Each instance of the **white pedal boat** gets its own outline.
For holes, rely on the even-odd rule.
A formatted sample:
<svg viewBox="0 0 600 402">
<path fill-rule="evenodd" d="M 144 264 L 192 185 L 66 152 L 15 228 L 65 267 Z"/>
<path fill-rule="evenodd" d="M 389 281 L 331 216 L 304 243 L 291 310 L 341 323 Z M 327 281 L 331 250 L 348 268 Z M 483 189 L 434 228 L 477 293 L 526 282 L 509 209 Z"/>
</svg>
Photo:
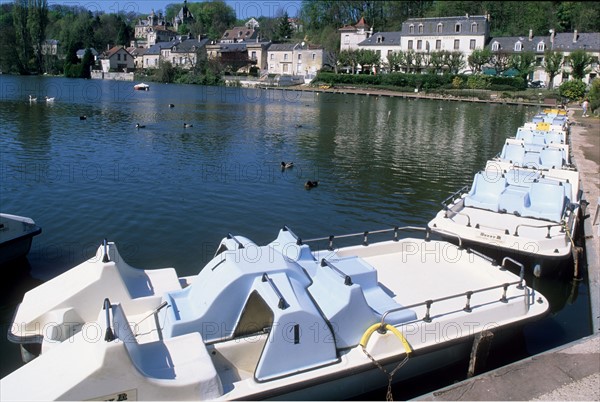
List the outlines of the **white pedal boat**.
<svg viewBox="0 0 600 402">
<path fill-rule="evenodd" d="M 480 251 L 499 250 L 500 255 L 525 256 L 529 260 L 536 276 L 542 276 L 542 271 L 549 273 L 563 262 L 571 257 L 579 219 L 582 196 L 578 171 L 566 168 L 552 168 L 546 169 L 515 166 L 509 161 L 500 159 L 487 161 L 485 170 L 476 174 L 471 187 L 467 186 L 453 194 L 441 203 L 443 207 L 428 224 L 428 228 L 451 232 L 458 236 L 467 244 L 474 247 L 481 246 Z"/>
<path fill-rule="evenodd" d="M 99 248 L 99 257 L 110 256 L 111 262 L 94 259 L 87 268 L 92 275 L 63 274 L 34 290 L 36 301 L 26 296 L 16 314 L 12 328 L 27 327 L 21 336 L 34 333 L 52 347 L 42 347 L 41 355 L 0 380 L 1 400 L 87 400 L 91 399 L 226 400 L 279 398 L 290 399 L 340 399 L 358 395 L 388 384 L 388 377 L 375 366 L 374 360 L 390 370 L 403 363 L 392 379 L 398 382 L 469 357 L 473 336 L 489 329 L 501 335 L 547 313 L 549 306 L 545 297 L 525 285 L 522 265 L 520 277 L 504 267 L 517 261 L 506 258 L 499 264 L 477 253 L 444 241 L 412 238 L 397 240 L 398 228 L 359 235 L 360 244 L 335 249 L 330 236 L 330 248 L 314 251 L 285 226 L 273 242 L 259 247 L 247 238 L 231 235 L 223 239 L 214 258 L 191 280 L 181 279 L 186 286 L 153 294 L 112 293 L 118 287 L 146 289 L 148 270 L 136 277 L 119 277 L 121 261 L 111 261 L 118 253 L 112 242 Z M 54 334 L 56 328 L 69 327 L 66 322 L 45 320 L 58 310 L 67 309 L 86 321 L 69 326 L 76 331 L 64 340 L 45 338 L 44 325 Z M 78 296 L 82 284 L 72 279 L 76 276 L 96 289 L 84 298 Z M 394 239 L 368 243 L 368 237 L 387 233 L 394 234 Z M 96 310 L 93 319 L 87 319 L 87 310 Z M 45 307 L 33 310 L 31 303 L 39 303 Z"/>
</svg>

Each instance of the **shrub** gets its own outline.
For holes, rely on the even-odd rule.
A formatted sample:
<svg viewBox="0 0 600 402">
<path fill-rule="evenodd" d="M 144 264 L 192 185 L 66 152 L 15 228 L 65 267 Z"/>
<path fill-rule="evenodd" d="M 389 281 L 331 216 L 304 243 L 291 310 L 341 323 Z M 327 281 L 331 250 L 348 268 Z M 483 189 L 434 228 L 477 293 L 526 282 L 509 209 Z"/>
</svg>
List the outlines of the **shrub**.
<svg viewBox="0 0 600 402">
<path fill-rule="evenodd" d="M 462 78 L 458 76 L 455 76 L 452 81 L 452 88 L 457 89 L 463 88 L 463 86 L 464 82 Z"/>
<path fill-rule="evenodd" d="M 467 80 L 467 87 L 471 89 L 489 89 L 489 88 L 491 84 L 491 80 L 489 76 L 481 75 L 470 75 Z"/>
<path fill-rule="evenodd" d="M 598 78 L 597 78 L 593 80 L 591 84 L 591 88 L 588 95 L 590 104 L 590 108 L 592 112 L 599 109 L 600 107 L 600 79 Z"/>
<path fill-rule="evenodd" d="M 567 98 L 571 101 L 578 100 L 582 99 L 585 94 L 586 86 L 581 80 L 572 80 L 564 82 L 560 85 L 559 90 L 559 94 L 563 97 Z"/>
</svg>

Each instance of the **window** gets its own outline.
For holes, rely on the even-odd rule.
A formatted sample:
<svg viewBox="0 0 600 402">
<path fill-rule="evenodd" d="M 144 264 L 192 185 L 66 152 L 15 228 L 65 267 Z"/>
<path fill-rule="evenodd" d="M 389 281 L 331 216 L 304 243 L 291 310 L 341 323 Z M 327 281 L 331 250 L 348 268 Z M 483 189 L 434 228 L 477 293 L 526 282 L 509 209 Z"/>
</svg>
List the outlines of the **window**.
<svg viewBox="0 0 600 402">
<path fill-rule="evenodd" d="M 460 33 L 461 31 L 461 25 L 462 24 L 458 23 L 456 24 L 455 25 L 455 33 Z"/>
<path fill-rule="evenodd" d="M 381 58 L 381 50 L 376 50 L 376 53 L 379 58 Z"/>
<path fill-rule="evenodd" d="M 492 45 L 492 51 L 498 51 L 500 48 L 500 46 L 498 42 L 494 42 Z"/>
<path fill-rule="evenodd" d="M 252 60 L 256 60 L 257 58 L 256 51 L 252 51 L 251 54 L 251 56 Z"/>
<path fill-rule="evenodd" d="M 419 33 L 423 33 L 423 26 L 421 23 L 418 27 L 418 31 Z"/>
<path fill-rule="evenodd" d="M 454 39 L 454 50 L 458 50 L 460 47 L 460 42 L 457 38 L 455 41 Z"/>
<path fill-rule="evenodd" d="M 117 55 L 117 60 L 120 61 L 121 59 L 120 55 L 121 56 L 122 55 L 118 54 Z"/>
<path fill-rule="evenodd" d="M 124 56 L 124 61 L 128 60 L 127 59 L 127 55 L 126 54 L 122 55 Z"/>
<path fill-rule="evenodd" d="M 417 50 L 421 50 L 422 48 L 422 40 L 418 40 L 417 43 Z"/>
<path fill-rule="evenodd" d="M 413 40 L 409 40 L 408 43 L 408 49 L 413 49 Z"/>
<path fill-rule="evenodd" d="M 288 64 L 283 64 L 283 73 L 287 73 L 288 71 Z"/>
<path fill-rule="evenodd" d="M 522 49 L 522 43 L 520 42 L 516 42 L 514 46 L 514 51 L 521 51 Z"/>
<path fill-rule="evenodd" d="M 272 52 L 270 55 L 270 59 L 271 61 L 274 60 L 274 55 Z"/>
<path fill-rule="evenodd" d="M 537 51 L 542 52 L 545 50 L 545 46 L 544 42 L 539 42 L 541 43 L 538 43 L 537 47 Z"/>
<path fill-rule="evenodd" d="M 388 50 L 387 53 L 388 58 L 392 53 L 393 51 L 392 50 Z"/>
<path fill-rule="evenodd" d="M 350 35 L 348 34 L 347 33 L 344 37 L 344 44 L 349 44 L 350 42 Z"/>
<path fill-rule="evenodd" d="M 302 55 L 300 52 L 298 55 L 298 61 L 301 62 L 302 60 Z"/>
<path fill-rule="evenodd" d="M 312 53 L 312 60 L 315 61 L 316 59 L 316 53 Z"/>
<path fill-rule="evenodd" d="M 473 33 L 477 33 L 478 31 L 478 24 L 475 22 L 474 21 L 471 25 L 471 32 Z"/>
<path fill-rule="evenodd" d="M 288 60 L 288 54 L 286 54 L 288 53 L 284 54 L 284 60 Z"/>
<path fill-rule="evenodd" d="M 476 40 L 475 39 L 471 39 L 470 42 L 469 50 L 470 49 L 472 50 L 475 49 L 476 44 Z"/>
<path fill-rule="evenodd" d="M 442 33 L 443 29 L 443 25 L 442 23 L 438 23 L 437 26 L 437 33 Z"/>
<path fill-rule="evenodd" d="M 436 45 L 435 45 L 436 50 L 441 50 L 441 40 L 437 39 L 439 40 L 436 40 Z"/>
<path fill-rule="evenodd" d="M 409 33 L 412 34 L 414 33 L 414 25 L 410 25 L 409 28 Z"/>
</svg>

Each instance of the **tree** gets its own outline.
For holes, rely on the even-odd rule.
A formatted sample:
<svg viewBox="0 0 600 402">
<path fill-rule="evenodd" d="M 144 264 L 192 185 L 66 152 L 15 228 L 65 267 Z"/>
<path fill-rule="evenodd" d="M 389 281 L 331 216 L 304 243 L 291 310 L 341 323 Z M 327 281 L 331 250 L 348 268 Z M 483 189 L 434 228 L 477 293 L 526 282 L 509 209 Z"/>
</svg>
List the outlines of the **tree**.
<svg viewBox="0 0 600 402">
<path fill-rule="evenodd" d="M 356 52 L 357 56 L 356 58 L 356 62 L 361 65 L 363 73 L 365 70 L 365 66 L 374 67 L 378 67 L 380 63 L 380 55 L 375 52 L 375 51 L 367 49 L 361 49 Z M 369 70 L 369 74 L 372 72 Z"/>
<path fill-rule="evenodd" d="M 175 69 L 169 61 L 165 61 L 161 59 L 159 63 L 159 68 L 154 72 L 154 77 L 158 82 L 167 83 L 172 83 L 175 78 Z"/>
<path fill-rule="evenodd" d="M 280 17 L 278 25 L 278 35 L 281 40 L 288 40 L 292 37 L 293 33 L 294 32 L 291 24 L 289 20 L 289 17 L 287 12 L 285 12 L 282 17 Z"/>
<path fill-rule="evenodd" d="M 510 54 L 505 51 L 501 50 L 497 52 L 494 52 L 491 59 L 491 63 L 495 70 L 497 75 L 501 74 L 508 69 L 508 67 L 510 64 Z"/>
<path fill-rule="evenodd" d="M 592 63 L 592 57 L 588 53 L 583 50 L 579 49 L 572 52 L 568 57 L 569 62 L 571 66 L 571 73 L 574 79 L 581 80 L 590 72 L 589 68 Z"/>
<path fill-rule="evenodd" d="M 448 69 L 451 74 L 458 74 L 459 71 L 464 68 L 466 64 L 464 59 L 464 55 L 459 51 L 450 52 L 446 62 Z"/>
<path fill-rule="evenodd" d="M 551 89 L 553 88 L 553 81 L 556 76 L 560 73 L 563 63 L 564 57 L 562 53 L 549 50 L 545 52 L 544 58 L 543 65 L 545 71 L 548 75 L 549 79 L 548 88 Z"/>
<path fill-rule="evenodd" d="M 487 48 L 483 49 L 475 49 L 472 54 L 468 56 L 468 63 L 472 70 L 476 73 L 481 73 L 484 65 L 489 64 L 492 58 L 492 52 Z"/>
<path fill-rule="evenodd" d="M 443 71 L 446 61 L 446 54 L 449 52 L 441 50 L 443 51 L 435 51 L 430 54 L 430 58 L 429 61 L 432 68 L 432 72 L 438 74 L 436 73 L 443 72 Z"/>
<path fill-rule="evenodd" d="M 355 50 L 344 50 L 339 53 L 338 59 L 338 63 L 343 66 L 347 66 L 351 67 L 351 73 L 353 74 L 355 73 L 355 69 L 358 63 L 357 51 Z"/>
<path fill-rule="evenodd" d="M 389 54 L 388 53 L 387 60 L 388 60 L 387 65 L 388 68 L 390 72 L 399 71 L 401 67 L 404 63 L 404 53 L 401 51 L 395 51 Z"/>
<path fill-rule="evenodd" d="M 93 54 L 89 48 L 87 48 L 83 56 L 82 63 L 82 73 L 83 77 L 81 78 L 90 78 L 91 75 L 90 70 L 91 68 L 94 64 L 95 63 Z"/>
<path fill-rule="evenodd" d="M 522 53 L 514 54 L 511 56 L 509 65 L 518 71 L 518 76 L 522 78 L 527 82 L 530 75 L 534 72 L 535 54 L 532 52 L 527 51 Z"/>
<path fill-rule="evenodd" d="M 17 59 L 17 67 L 21 75 L 23 74 L 29 73 L 29 66 L 33 52 L 33 48 L 31 42 L 30 32 L 27 28 L 28 10 L 28 0 L 15 0 L 13 10 L 13 24 L 15 32 L 16 46 L 18 58 Z"/>
</svg>

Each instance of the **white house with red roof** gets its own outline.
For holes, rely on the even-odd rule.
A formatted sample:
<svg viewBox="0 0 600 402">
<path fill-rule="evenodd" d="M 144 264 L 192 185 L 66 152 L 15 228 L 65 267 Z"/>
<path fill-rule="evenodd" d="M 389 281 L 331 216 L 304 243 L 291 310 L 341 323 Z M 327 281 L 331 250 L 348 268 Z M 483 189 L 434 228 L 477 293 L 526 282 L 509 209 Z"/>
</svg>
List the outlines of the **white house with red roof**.
<svg viewBox="0 0 600 402">
<path fill-rule="evenodd" d="M 134 69 L 135 65 L 134 60 L 134 56 L 129 53 L 123 46 L 114 46 L 114 47 L 105 52 L 99 59 L 102 67 L 102 72 L 126 72 L 131 69 Z"/>
</svg>

